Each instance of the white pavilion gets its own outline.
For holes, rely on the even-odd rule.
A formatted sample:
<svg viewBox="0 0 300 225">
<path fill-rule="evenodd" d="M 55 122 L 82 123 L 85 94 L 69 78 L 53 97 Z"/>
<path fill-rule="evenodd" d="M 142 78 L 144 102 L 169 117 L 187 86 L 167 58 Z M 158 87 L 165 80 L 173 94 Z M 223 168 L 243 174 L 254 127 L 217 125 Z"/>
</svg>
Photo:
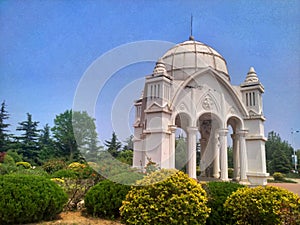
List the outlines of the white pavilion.
<svg viewBox="0 0 300 225">
<path fill-rule="evenodd" d="M 136 112 L 134 127 L 134 148 L 133 167 L 144 168 L 147 164 L 149 159 L 158 164 L 160 168 L 175 168 L 175 137 L 176 129 L 180 128 L 186 133 L 187 145 L 187 158 L 186 167 L 188 175 L 196 179 L 196 168 L 200 167 L 201 177 L 211 177 L 228 181 L 228 137 L 232 138 L 234 172 L 233 179 L 242 182 L 249 182 L 253 185 L 265 185 L 267 181 L 265 150 L 264 122 L 262 94 L 265 90 L 252 66 L 248 72 L 243 83 L 238 86 L 232 86 L 225 59 L 218 52 L 209 46 L 196 40 L 191 36 L 188 41 L 177 44 L 166 52 L 157 62 L 152 75 L 146 76 L 143 93 L 140 99 L 135 102 Z M 200 163 L 196 163 L 196 143 L 200 142 Z M 229 129 L 233 133 L 229 136 Z"/>
</svg>

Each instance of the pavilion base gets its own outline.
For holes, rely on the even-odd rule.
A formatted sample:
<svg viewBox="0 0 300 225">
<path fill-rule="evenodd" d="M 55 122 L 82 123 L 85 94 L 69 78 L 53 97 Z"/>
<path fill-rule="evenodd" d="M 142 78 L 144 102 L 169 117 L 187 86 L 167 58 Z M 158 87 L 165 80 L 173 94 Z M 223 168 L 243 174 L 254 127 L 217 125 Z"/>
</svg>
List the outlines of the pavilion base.
<svg viewBox="0 0 300 225">
<path fill-rule="evenodd" d="M 267 179 L 269 175 L 269 173 L 250 172 L 246 174 L 249 182 L 250 182 L 250 185 L 257 186 L 263 186 L 267 185 Z"/>
</svg>

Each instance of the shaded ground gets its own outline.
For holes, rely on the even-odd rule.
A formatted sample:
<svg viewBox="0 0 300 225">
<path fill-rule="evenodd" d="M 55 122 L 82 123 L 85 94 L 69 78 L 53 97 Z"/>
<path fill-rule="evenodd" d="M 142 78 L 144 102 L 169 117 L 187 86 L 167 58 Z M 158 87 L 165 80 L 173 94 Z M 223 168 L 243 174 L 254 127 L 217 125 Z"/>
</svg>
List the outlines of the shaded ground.
<svg viewBox="0 0 300 225">
<path fill-rule="evenodd" d="M 293 180 L 297 182 L 298 183 L 268 183 L 268 186 L 274 186 L 284 188 L 290 191 L 299 195 L 300 197 L 300 179 L 291 179 Z"/>
<path fill-rule="evenodd" d="M 43 222 L 32 224 L 30 225 L 120 225 L 122 224 L 118 221 L 114 221 L 101 219 L 98 218 L 86 217 L 81 214 L 81 212 L 64 212 L 62 213 L 61 213 L 58 219 L 53 221 L 47 222 Z"/>
</svg>

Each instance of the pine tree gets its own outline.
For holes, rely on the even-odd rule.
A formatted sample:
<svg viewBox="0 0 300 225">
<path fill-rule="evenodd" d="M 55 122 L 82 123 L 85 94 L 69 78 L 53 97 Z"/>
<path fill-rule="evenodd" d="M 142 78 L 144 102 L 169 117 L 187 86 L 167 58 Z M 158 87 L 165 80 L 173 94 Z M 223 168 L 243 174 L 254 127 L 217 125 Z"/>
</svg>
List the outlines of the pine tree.
<svg viewBox="0 0 300 225">
<path fill-rule="evenodd" d="M 57 156 L 57 152 L 53 141 L 51 137 L 51 134 L 50 127 L 47 123 L 41 131 L 39 138 L 39 145 L 40 149 L 41 149 L 39 153 L 39 157 L 41 161 L 48 161 L 48 160 L 56 157 Z"/>
<path fill-rule="evenodd" d="M 24 160 L 30 162 L 34 164 L 38 164 L 40 163 L 38 158 L 39 150 L 39 144 L 38 140 L 39 136 L 39 131 L 38 126 L 39 122 L 33 121 L 32 120 L 32 115 L 28 113 L 27 114 L 27 120 L 19 123 L 20 126 L 15 130 L 19 131 L 23 131 L 22 135 L 16 138 L 20 141 L 21 147 L 21 149 L 19 149 L 18 153 L 23 155 Z"/>
<path fill-rule="evenodd" d="M 9 141 L 8 139 L 9 135 L 7 134 L 8 130 L 6 129 L 11 125 L 9 124 L 4 122 L 9 118 L 9 115 L 7 111 L 6 110 L 6 105 L 4 100 L 1 105 L 0 114 L 0 152 L 5 152 L 8 148 Z"/>
<path fill-rule="evenodd" d="M 115 133 L 114 131 L 112 134 L 112 137 L 110 141 L 106 140 L 105 143 L 106 148 L 107 146 L 107 150 L 113 157 L 117 157 L 120 150 L 122 146 L 121 142 L 119 142 Z"/>
<path fill-rule="evenodd" d="M 59 156 L 64 157 L 68 160 L 71 161 L 75 161 L 79 160 L 80 156 L 76 140 L 74 135 L 72 123 L 72 110 L 66 110 L 65 112 L 58 115 L 56 117 L 54 120 L 54 127 L 51 129 L 56 142 L 56 145 L 59 150 Z"/>
</svg>

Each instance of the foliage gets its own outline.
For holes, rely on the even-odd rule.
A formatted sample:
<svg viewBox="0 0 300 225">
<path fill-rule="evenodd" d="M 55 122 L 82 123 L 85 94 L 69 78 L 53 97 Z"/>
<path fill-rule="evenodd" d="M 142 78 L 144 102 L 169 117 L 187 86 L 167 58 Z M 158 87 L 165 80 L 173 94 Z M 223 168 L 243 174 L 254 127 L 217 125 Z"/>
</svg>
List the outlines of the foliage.
<svg viewBox="0 0 300 225">
<path fill-rule="evenodd" d="M 243 187 L 245 186 L 236 183 L 222 182 L 208 182 L 207 184 L 203 185 L 208 195 L 208 205 L 211 209 L 211 213 L 206 223 L 207 224 L 213 225 L 218 224 L 218 225 L 227 224 L 230 220 L 229 216 L 224 212 L 224 208 L 223 205 L 225 202 L 228 196 L 229 196 L 238 189 Z"/>
<path fill-rule="evenodd" d="M 285 178 L 284 174 L 283 174 L 279 172 L 274 172 L 276 173 L 272 173 L 274 174 L 272 175 L 275 181 L 284 181 L 285 179 Z"/>
<path fill-rule="evenodd" d="M 233 178 L 234 174 L 234 169 L 232 168 L 228 168 L 228 178 Z"/>
<path fill-rule="evenodd" d="M 54 120 L 54 127 L 51 129 L 56 142 L 56 144 L 59 149 L 59 155 L 70 161 L 77 160 L 79 159 L 79 152 L 78 148 L 73 131 L 72 120 L 72 110 L 66 110 L 65 112 L 58 115 L 56 117 Z"/>
<path fill-rule="evenodd" d="M 13 158 L 15 162 L 19 162 L 23 160 L 21 155 L 18 154 L 17 151 L 12 150 L 8 150 L 7 153 L 9 155 Z"/>
<path fill-rule="evenodd" d="M 66 165 L 65 161 L 58 159 L 52 159 L 48 161 L 43 164 L 42 167 L 46 172 L 51 174 L 59 170 L 63 169 L 67 167 L 67 163 Z"/>
<path fill-rule="evenodd" d="M 62 211 L 63 206 L 67 200 L 67 196 L 59 186 L 46 178 L 38 176 L 18 175 L 6 175 L 0 177 L 0 224 L 21 224 L 53 219 L 56 215 Z"/>
<path fill-rule="evenodd" d="M 3 162 L 1 163 L 0 164 L 0 175 L 9 174 L 14 172 L 17 171 L 17 167 L 13 158 L 7 154 L 6 153 L 2 153 Z"/>
<path fill-rule="evenodd" d="M 5 152 L 7 150 L 8 146 L 8 139 L 9 135 L 7 134 L 8 130 L 6 129 L 11 125 L 7 123 L 4 122 L 9 118 L 9 115 L 6 109 L 6 105 L 4 100 L 1 105 L 0 112 L 0 152 Z"/>
<path fill-rule="evenodd" d="M 41 168 L 39 167 L 35 168 L 33 168 L 27 169 L 19 168 L 11 174 L 27 175 L 44 176 L 42 177 L 48 178 L 49 176 L 50 175 Z"/>
<path fill-rule="evenodd" d="M 117 175 L 108 178 L 108 179 L 116 183 L 127 185 L 133 185 L 135 184 L 137 180 L 139 180 L 143 179 L 144 175 L 144 174 L 139 173 L 135 171 L 131 171 L 133 172 L 127 172 L 121 173 Z"/>
<path fill-rule="evenodd" d="M 75 111 L 73 111 L 72 116 L 72 121 L 73 129 L 77 144 L 79 150 L 81 154 L 83 154 L 87 160 L 93 159 L 93 158 L 97 157 L 100 148 L 98 145 L 98 136 L 96 130 L 95 119 L 89 116 L 87 112 L 85 111 L 81 112 Z"/>
<path fill-rule="evenodd" d="M 99 217 L 111 218 L 115 218 L 119 217 L 119 210 L 126 195 L 130 189 L 130 186 L 115 183 L 109 180 L 104 180 L 99 183 L 90 189 L 87 193 L 85 197 L 85 206 L 88 214 Z"/>
<path fill-rule="evenodd" d="M 119 153 L 117 157 L 118 160 L 123 163 L 130 165 L 132 165 L 133 159 L 133 150 L 124 150 L 120 152 Z"/>
<path fill-rule="evenodd" d="M 293 153 L 293 149 L 286 141 L 282 141 L 279 135 L 273 131 L 268 133 L 268 139 L 266 143 L 266 157 L 268 170 L 271 174 L 275 172 L 288 173 L 292 168 L 292 162 L 291 157 Z"/>
<path fill-rule="evenodd" d="M 68 210 L 76 210 L 78 203 L 82 201 L 87 191 L 98 182 L 104 178 L 96 173 L 90 166 L 75 162 L 73 162 L 65 169 L 57 171 L 52 174 L 52 179 L 63 188 L 68 195 L 69 199 L 68 203 L 67 203 L 65 208 Z"/>
<path fill-rule="evenodd" d="M 248 225 L 256 224 L 273 225 L 278 224 L 286 224 L 295 225 L 300 223 L 300 198 L 295 194 L 286 190 L 279 188 L 270 186 L 264 187 L 259 187 L 253 188 L 243 188 L 239 189 L 230 196 L 226 201 L 224 205 L 225 210 L 232 219 L 234 224 L 250 224 Z"/>
<path fill-rule="evenodd" d="M 16 165 L 19 166 L 24 167 L 22 168 L 27 169 L 31 168 L 31 164 L 27 162 L 17 162 Z"/>
<path fill-rule="evenodd" d="M 48 124 L 46 124 L 41 131 L 39 138 L 39 148 L 40 146 L 39 158 L 41 162 L 44 162 L 54 158 L 58 155 L 57 149 L 50 135 L 51 132 L 50 127 Z"/>
<path fill-rule="evenodd" d="M 179 170 L 186 171 L 187 155 L 187 146 L 185 138 L 181 137 L 179 137 L 175 142 L 175 168 Z"/>
<path fill-rule="evenodd" d="M 158 165 L 156 165 L 158 164 L 154 162 L 150 159 L 152 158 L 147 157 L 148 162 L 145 167 L 146 174 L 149 174 L 156 171 L 160 169 Z"/>
<path fill-rule="evenodd" d="M 163 170 L 153 172 L 142 180 L 136 182 L 138 186 L 132 188 L 127 195 L 125 201 L 120 209 L 120 213 L 122 217 L 122 221 L 127 224 L 181 224 L 204 224 L 209 214 L 210 210 L 206 205 L 207 201 L 206 193 L 201 185 L 187 175 L 180 171 L 161 169 Z"/>
<path fill-rule="evenodd" d="M 118 139 L 114 131 L 112 134 L 112 137 L 110 141 L 106 140 L 105 143 L 106 148 L 107 146 L 107 150 L 113 157 L 117 157 L 120 150 L 122 146 L 120 141 L 118 141 Z"/>
<path fill-rule="evenodd" d="M 32 162 L 34 164 L 39 164 L 38 153 L 39 155 L 39 151 L 38 138 L 39 134 L 38 125 L 40 123 L 32 120 L 32 115 L 28 113 L 27 114 L 27 120 L 19 123 L 20 126 L 15 130 L 19 131 L 23 131 L 23 134 L 17 139 L 19 140 L 21 144 L 21 148 L 19 149 L 18 154 L 22 154 L 24 161 Z"/>
</svg>

